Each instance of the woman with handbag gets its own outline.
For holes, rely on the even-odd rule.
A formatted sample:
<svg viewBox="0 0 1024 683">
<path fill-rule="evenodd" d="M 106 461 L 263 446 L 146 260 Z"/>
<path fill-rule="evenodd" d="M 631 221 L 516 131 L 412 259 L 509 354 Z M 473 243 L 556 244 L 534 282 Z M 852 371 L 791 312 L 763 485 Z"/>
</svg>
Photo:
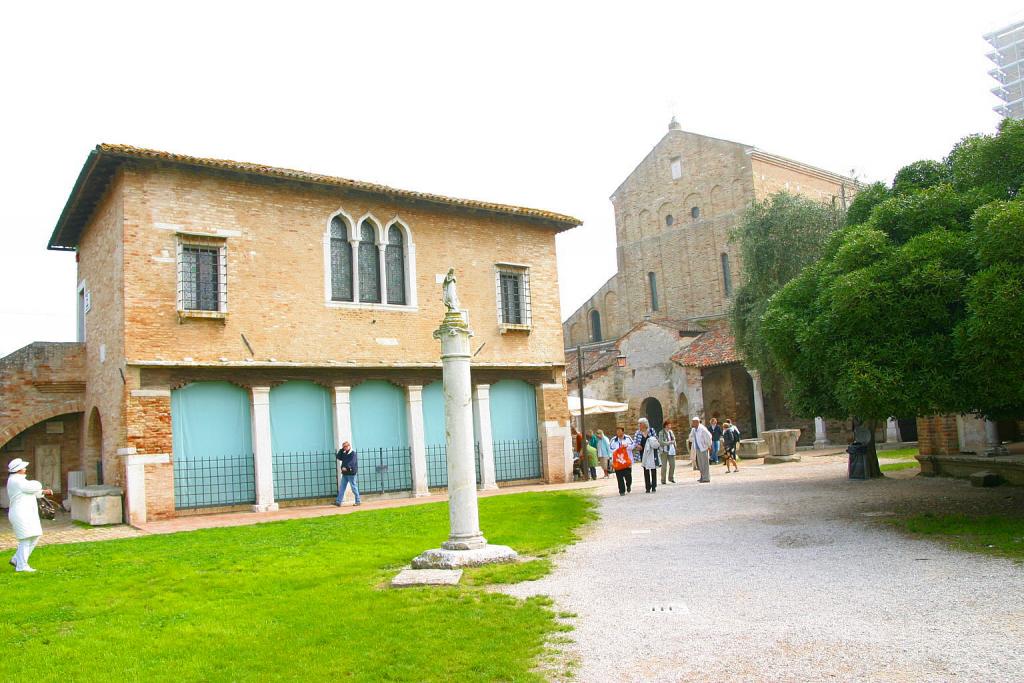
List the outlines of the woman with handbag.
<svg viewBox="0 0 1024 683">
<path fill-rule="evenodd" d="M 676 438 L 672 426 L 671 420 L 665 420 L 663 427 L 657 435 L 661 445 L 661 484 L 666 484 L 666 475 L 669 482 L 675 483 L 674 474 L 675 474 Z"/>
<path fill-rule="evenodd" d="M 27 470 L 29 463 L 16 457 L 8 466 L 9 475 L 7 483 L 7 491 L 10 503 L 8 515 L 15 536 L 18 541 L 17 551 L 9 562 L 17 572 L 36 572 L 28 563 L 29 559 L 42 533 L 37 500 L 46 495 L 52 495 L 52 490 L 44 488 L 40 482 L 27 479 Z"/>
<path fill-rule="evenodd" d="M 631 491 L 633 462 L 632 455 L 634 444 L 632 438 L 626 435 L 623 427 L 617 427 L 615 436 L 610 439 L 609 446 L 612 454 L 611 459 L 616 478 L 620 497 Z"/>
<path fill-rule="evenodd" d="M 608 478 L 612 470 L 611 461 L 611 456 L 610 441 L 601 428 L 596 431 L 597 441 L 597 446 L 598 454 L 604 473 L 604 478 Z"/>
<path fill-rule="evenodd" d="M 644 471 L 645 492 L 650 493 L 656 492 L 657 480 L 657 470 L 660 464 L 659 453 L 660 443 L 647 418 L 640 418 L 637 431 L 634 437 L 634 450 L 639 454 L 641 466 Z"/>
</svg>

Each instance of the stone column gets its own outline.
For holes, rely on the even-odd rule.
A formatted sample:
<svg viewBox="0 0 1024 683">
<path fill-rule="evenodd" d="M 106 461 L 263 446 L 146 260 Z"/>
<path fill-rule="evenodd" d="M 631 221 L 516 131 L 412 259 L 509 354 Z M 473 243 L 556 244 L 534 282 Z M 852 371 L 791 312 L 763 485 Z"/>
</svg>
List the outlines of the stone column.
<svg viewBox="0 0 1024 683">
<path fill-rule="evenodd" d="M 479 440 L 481 459 L 481 480 L 480 489 L 485 490 L 493 490 L 498 488 L 496 481 L 496 474 L 489 402 L 489 384 L 480 384 L 473 387 L 473 407 L 475 434 Z"/>
<path fill-rule="evenodd" d="M 896 443 L 901 441 L 898 422 L 895 418 L 889 417 L 886 422 L 886 443 Z"/>
<path fill-rule="evenodd" d="M 352 431 L 351 424 L 350 397 L 351 387 L 344 385 L 334 385 L 333 390 L 333 417 L 334 445 L 336 452 L 344 441 L 351 441 Z"/>
<path fill-rule="evenodd" d="M 822 417 L 814 417 L 815 433 L 814 448 L 824 448 L 830 445 L 827 435 L 827 431 L 825 421 Z"/>
<path fill-rule="evenodd" d="M 765 419 L 763 396 L 760 376 L 757 371 L 748 371 L 753 381 L 753 392 L 756 430 L 759 435 L 766 430 Z"/>
<path fill-rule="evenodd" d="M 135 526 L 146 523 L 149 517 L 149 503 L 146 488 L 145 465 L 162 465 L 170 467 L 170 456 L 166 454 L 138 454 L 136 448 L 131 447 L 117 449 L 117 455 L 123 459 L 125 471 L 126 520 L 128 524 Z M 157 509 L 158 517 L 167 515 L 169 513 L 159 514 L 161 510 Z"/>
<path fill-rule="evenodd" d="M 450 311 L 434 335 L 442 344 L 443 385 L 447 454 L 450 536 L 442 547 L 448 550 L 470 550 L 483 547 L 487 543 L 479 527 L 478 502 L 477 504 L 470 365 L 471 353 L 469 341 L 472 334 L 460 312 Z"/>
<path fill-rule="evenodd" d="M 263 512 L 277 510 L 278 506 L 274 500 L 271 429 L 270 416 L 269 387 L 251 387 L 252 442 L 254 458 L 256 501 L 252 508 L 253 512 Z"/>
<path fill-rule="evenodd" d="M 413 496 L 418 497 L 428 496 L 429 492 L 426 453 L 422 398 L 422 385 L 411 385 L 406 388 L 407 406 L 407 429 L 410 441 Z"/>
</svg>

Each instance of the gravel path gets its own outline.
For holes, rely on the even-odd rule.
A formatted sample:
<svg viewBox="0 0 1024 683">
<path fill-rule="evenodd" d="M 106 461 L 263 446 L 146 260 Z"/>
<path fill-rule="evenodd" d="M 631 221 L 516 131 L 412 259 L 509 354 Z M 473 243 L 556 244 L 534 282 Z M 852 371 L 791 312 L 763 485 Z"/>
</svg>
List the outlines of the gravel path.
<svg viewBox="0 0 1024 683">
<path fill-rule="evenodd" d="M 543 580 L 508 587 L 507 592 L 521 597 L 549 594 L 560 609 L 576 613 L 574 641 L 565 654 L 576 661 L 579 681 L 1024 681 L 1024 567 L 1007 560 L 959 552 L 932 542 L 910 539 L 877 523 L 896 510 L 1005 507 L 1022 503 L 1019 490 L 975 489 L 960 481 L 912 478 L 867 482 L 846 480 L 844 459 L 824 456 L 795 464 L 745 467 L 735 475 L 714 467 L 711 485 L 697 485 L 688 466 L 677 470 L 679 482 L 645 495 L 642 480 L 627 497 L 619 497 L 611 482 L 600 490 L 600 519 L 586 532 L 585 539 L 557 557 L 557 569 Z"/>
</svg>

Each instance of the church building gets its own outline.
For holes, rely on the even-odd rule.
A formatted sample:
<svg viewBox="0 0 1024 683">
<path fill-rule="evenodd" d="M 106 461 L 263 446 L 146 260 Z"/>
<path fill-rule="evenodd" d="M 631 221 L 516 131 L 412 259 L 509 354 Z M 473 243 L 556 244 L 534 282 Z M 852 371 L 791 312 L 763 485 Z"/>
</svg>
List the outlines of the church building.
<svg viewBox="0 0 1024 683">
<path fill-rule="evenodd" d="M 585 396 L 629 403 L 629 411 L 621 418 L 630 422 L 645 415 L 656 425 L 669 415 L 686 423 L 690 415 L 736 419 L 745 437 L 770 428 L 801 427 L 801 445 L 840 439 L 844 425 L 798 420 L 787 413 L 780 396 L 763 391 L 758 376 L 748 370 L 739 358 L 727 319 L 732 298 L 744 274 L 738 247 L 729 237 L 750 204 L 783 190 L 837 206 L 847 206 L 859 186 L 854 179 L 764 151 L 753 146 L 684 131 L 673 118 L 667 133 L 611 195 L 616 227 L 617 272 L 564 321 L 570 393 L 576 393 L 576 346 L 583 346 Z"/>
</svg>

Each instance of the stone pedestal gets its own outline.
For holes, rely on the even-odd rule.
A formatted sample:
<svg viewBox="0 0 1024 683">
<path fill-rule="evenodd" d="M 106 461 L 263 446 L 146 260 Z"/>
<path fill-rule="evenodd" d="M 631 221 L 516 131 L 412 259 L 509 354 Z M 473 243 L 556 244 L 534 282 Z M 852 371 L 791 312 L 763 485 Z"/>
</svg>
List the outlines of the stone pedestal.
<svg viewBox="0 0 1024 683">
<path fill-rule="evenodd" d="M 71 509 L 72 520 L 81 521 L 93 526 L 123 523 L 122 488 L 114 486 L 94 485 L 70 489 Z"/>
<path fill-rule="evenodd" d="M 739 443 L 737 449 L 737 455 L 739 459 L 756 459 L 764 457 L 768 455 L 768 446 L 764 439 L 742 439 Z"/>
<path fill-rule="evenodd" d="M 814 417 L 815 433 L 814 448 L 825 448 L 832 444 L 828 440 L 825 420 L 820 417 Z"/>
<path fill-rule="evenodd" d="M 428 550 L 413 560 L 413 568 L 451 569 L 488 563 L 511 561 L 516 558 L 515 552 L 504 546 L 489 546 L 479 527 L 470 364 L 471 354 L 469 341 L 472 334 L 462 313 L 457 310 L 448 310 L 440 327 L 434 333 L 434 338 L 440 340 L 442 348 L 443 384 L 447 453 L 450 536 L 440 549 Z"/>
<path fill-rule="evenodd" d="M 778 429 L 764 431 L 762 435 L 768 446 L 768 454 L 763 461 L 768 464 L 800 461 L 800 457 L 797 453 L 797 442 L 802 430 L 796 429 Z"/>
</svg>

